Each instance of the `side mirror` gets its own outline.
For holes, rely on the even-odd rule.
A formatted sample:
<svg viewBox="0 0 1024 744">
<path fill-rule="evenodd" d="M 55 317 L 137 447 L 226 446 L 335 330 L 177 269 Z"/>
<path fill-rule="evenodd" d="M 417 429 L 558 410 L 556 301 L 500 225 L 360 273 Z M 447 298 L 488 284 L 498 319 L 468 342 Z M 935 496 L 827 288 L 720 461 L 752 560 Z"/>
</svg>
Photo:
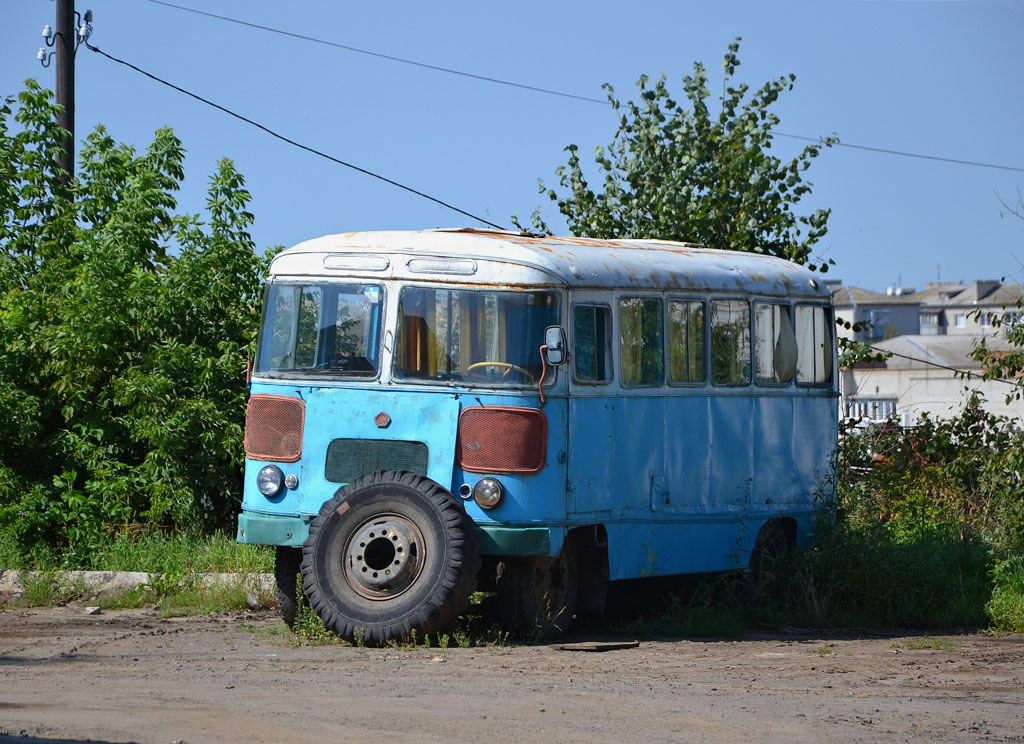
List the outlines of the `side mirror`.
<svg viewBox="0 0 1024 744">
<path fill-rule="evenodd" d="M 560 326 L 551 326 L 545 329 L 545 344 L 544 353 L 547 364 L 553 366 L 557 366 L 565 363 L 567 356 L 567 342 L 564 329 Z"/>
</svg>

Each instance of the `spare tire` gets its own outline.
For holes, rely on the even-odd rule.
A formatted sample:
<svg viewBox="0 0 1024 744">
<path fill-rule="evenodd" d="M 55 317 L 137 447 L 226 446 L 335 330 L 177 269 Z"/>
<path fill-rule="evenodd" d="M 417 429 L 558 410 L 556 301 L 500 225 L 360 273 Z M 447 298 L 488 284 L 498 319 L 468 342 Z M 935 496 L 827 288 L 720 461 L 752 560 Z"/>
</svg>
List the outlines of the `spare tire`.
<svg viewBox="0 0 1024 744">
<path fill-rule="evenodd" d="M 302 548 L 303 587 L 311 607 L 330 630 L 346 640 L 377 644 L 407 636 L 414 630 L 422 634 L 435 632 L 453 622 L 465 609 L 476 584 L 480 561 L 474 528 L 461 503 L 449 491 L 428 478 L 405 471 L 386 471 L 363 476 L 338 490 L 334 497 L 325 502 L 310 526 L 309 535 Z"/>
</svg>

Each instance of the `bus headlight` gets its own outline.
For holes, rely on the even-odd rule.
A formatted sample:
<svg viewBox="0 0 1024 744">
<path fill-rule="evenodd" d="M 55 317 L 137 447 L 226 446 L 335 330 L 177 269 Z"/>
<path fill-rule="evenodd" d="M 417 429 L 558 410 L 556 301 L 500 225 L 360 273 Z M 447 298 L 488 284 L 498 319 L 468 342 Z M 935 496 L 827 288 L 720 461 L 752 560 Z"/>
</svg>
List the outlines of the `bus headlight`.
<svg viewBox="0 0 1024 744">
<path fill-rule="evenodd" d="M 493 478 L 484 478 L 476 484 L 473 490 L 473 495 L 474 499 L 479 506 L 484 509 L 493 509 L 500 505 L 503 499 L 504 494 L 504 490 L 499 481 Z"/>
<path fill-rule="evenodd" d="M 267 465 L 258 472 L 256 480 L 257 489 L 268 498 L 272 498 L 278 495 L 284 487 L 284 475 L 279 467 L 272 465 Z"/>
</svg>

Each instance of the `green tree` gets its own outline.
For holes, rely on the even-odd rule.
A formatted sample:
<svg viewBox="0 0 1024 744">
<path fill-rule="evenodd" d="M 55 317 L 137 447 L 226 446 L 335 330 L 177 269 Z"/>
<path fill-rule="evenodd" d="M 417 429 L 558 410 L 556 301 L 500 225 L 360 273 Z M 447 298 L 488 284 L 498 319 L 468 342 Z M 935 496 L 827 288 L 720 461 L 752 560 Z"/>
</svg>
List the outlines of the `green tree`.
<svg viewBox="0 0 1024 744">
<path fill-rule="evenodd" d="M 122 524 L 144 522 L 193 528 L 230 525 L 240 490 L 246 358 L 257 331 L 261 280 L 267 261 L 256 254 L 248 230 L 252 222 L 242 178 L 225 159 L 210 180 L 206 223 L 197 216 L 175 214 L 175 193 L 183 177 L 183 146 L 169 129 L 160 129 L 144 153 L 116 143 L 101 127 L 88 136 L 81 150 L 79 175 L 65 188 L 53 156 L 61 140 L 50 92 L 29 81 L 10 126 L 14 100 L 6 99 L 0 110 L 0 404 L 8 424 L 0 429 L 0 532 L 30 551 L 57 548 L 71 562 L 86 564 L 91 551 Z"/>
<path fill-rule="evenodd" d="M 1006 404 L 1024 398 L 1024 296 L 1011 303 L 1004 307 L 1001 314 L 992 313 L 990 319 L 991 325 L 1005 343 L 1005 347 L 991 348 L 984 336 L 976 342 L 970 356 L 983 365 L 983 380 L 997 379 L 1008 380 L 1014 383 L 1006 395 Z M 1006 214 L 1024 221 L 1024 196 L 1018 190 L 1018 199 L 1016 204 L 1012 206 L 1001 200 Z M 973 314 L 976 320 L 986 311 L 978 310 Z"/>
<path fill-rule="evenodd" d="M 798 156 L 787 162 L 772 155 L 773 131 L 780 121 L 770 109 L 784 91 L 791 89 L 796 76 L 790 75 L 768 82 L 751 94 L 746 84 L 733 85 L 740 39 L 734 41 L 725 56 L 721 111 L 712 112 L 707 70 L 695 62 L 693 74 L 682 79 L 687 107 L 672 99 L 664 74 L 651 88 L 648 76 L 639 78 L 640 101 L 622 104 L 607 84 L 608 100 L 619 115 L 619 128 L 608 148 L 596 147 L 595 159 L 604 189 L 593 190 L 584 173 L 577 145 L 568 145 L 568 164 L 556 170 L 563 193 L 540 184 L 540 190 L 555 201 L 574 235 L 607 238 L 652 238 L 693 241 L 709 247 L 763 253 L 806 264 L 812 247 L 826 233 L 829 210 L 823 208 L 801 217 L 793 210 L 812 187 L 803 175 L 822 148 L 839 141 L 833 136 L 805 147 Z M 546 226 L 535 212 L 534 225 L 546 231 Z"/>
</svg>

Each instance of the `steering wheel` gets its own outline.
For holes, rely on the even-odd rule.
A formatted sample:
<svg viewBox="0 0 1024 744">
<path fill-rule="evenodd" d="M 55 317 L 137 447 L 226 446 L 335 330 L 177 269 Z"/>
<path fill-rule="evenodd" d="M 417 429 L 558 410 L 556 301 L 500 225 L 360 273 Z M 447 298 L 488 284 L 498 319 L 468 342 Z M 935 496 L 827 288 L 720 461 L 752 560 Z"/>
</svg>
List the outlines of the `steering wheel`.
<svg viewBox="0 0 1024 744">
<path fill-rule="evenodd" d="M 503 378 L 507 376 L 509 372 L 514 370 L 523 376 L 530 385 L 536 384 L 536 379 L 530 371 L 520 366 L 511 363 L 498 361 L 481 361 L 470 365 L 466 370 L 467 374 L 475 369 L 483 367 L 497 367 L 505 370 L 501 376 Z"/>
</svg>

